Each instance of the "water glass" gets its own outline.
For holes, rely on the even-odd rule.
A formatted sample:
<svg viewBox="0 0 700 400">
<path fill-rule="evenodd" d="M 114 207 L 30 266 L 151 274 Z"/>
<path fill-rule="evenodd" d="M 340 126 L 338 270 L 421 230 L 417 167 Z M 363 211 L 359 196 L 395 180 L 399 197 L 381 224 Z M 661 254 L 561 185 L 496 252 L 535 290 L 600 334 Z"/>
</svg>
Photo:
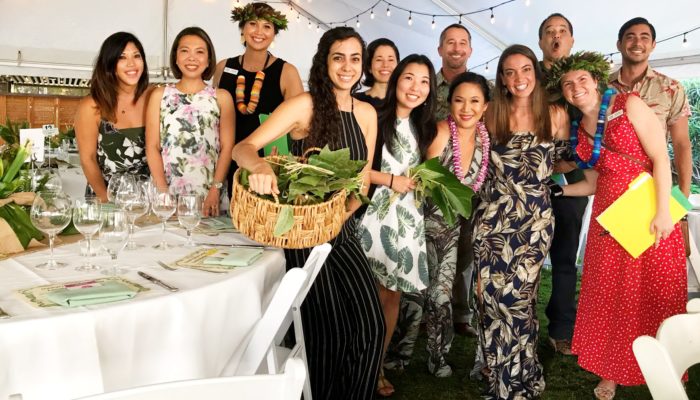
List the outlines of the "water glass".
<svg viewBox="0 0 700 400">
<path fill-rule="evenodd" d="M 75 269 L 77 270 L 93 270 L 98 268 L 92 262 L 92 256 L 93 252 L 92 245 L 92 239 L 95 234 L 99 232 L 103 224 L 100 200 L 94 197 L 76 200 L 73 210 L 73 224 L 80 233 L 84 235 L 87 246 L 86 256 L 87 260 L 82 264 Z"/>
<path fill-rule="evenodd" d="M 129 228 L 128 217 L 125 211 L 117 208 L 113 209 L 106 209 L 102 211 L 102 218 L 103 224 L 99 234 L 100 241 L 101 245 L 111 258 L 113 267 L 102 270 L 102 274 L 111 275 L 124 274 L 126 270 L 119 268 L 117 262 L 118 253 L 125 247 L 129 234 Z"/>
<path fill-rule="evenodd" d="M 126 173 L 118 173 L 113 175 L 109 180 L 107 188 L 107 193 L 108 201 L 114 204 L 119 205 L 119 198 L 118 198 L 121 194 L 122 188 L 134 183 L 135 183 L 135 179 L 133 175 Z"/>
<path fill-rule="evenodd" d="M 166 188 L 159 190 L 155 194 L 154 200 L 152 204 L 152 208 L 157 217 L 161 220 L 161 243 L 153 247 L 156 249 L 166 250 L 172 247 L 166 242 L 165 237 L 166 221 L 176 212 L 176 203 L 175 196 Z"/>
<path fill-rule="evenodd" d="M 177 214 L 179 223 L 187 232 L 187 241 L 184 247 L 194 247 L 196 246 L 192 238 L 192 231 L 200 222 L 202 215 L 202 198 L 200 195 L 193 193 L 183 194 L 178 196 L 177 205 Z"/>
<path fill-rule="evenodd" d="M 67 227 L 71 219 L 71 201 L 69 196 L 64 193 L 52 191 L 50 192 L 38 192 L 34 200 L 30 212 L 30 219 L 35 227 L 49 236 L 50 256 L 48 260 L 35 266 L 37 268 L 44 268 L 52 270 L 57 268 L 66 266 L 66 263 L 56 261 L 54 257 L 54 241 L 57 234 Z"/>
<path fill-rule="evenodd" d="M 136 219 L 147 213 L 149 206 L 148 197 L 143 188 L 140 182 L 133 179 L 125 179 L 119 187 L 117 198 L 117 205 L 126 212 L 129 220 L 129 239 L 126 246 L 126 250 L 134 250 L 144 247 L 134 242 L 133 235 Z"/>
</svg>

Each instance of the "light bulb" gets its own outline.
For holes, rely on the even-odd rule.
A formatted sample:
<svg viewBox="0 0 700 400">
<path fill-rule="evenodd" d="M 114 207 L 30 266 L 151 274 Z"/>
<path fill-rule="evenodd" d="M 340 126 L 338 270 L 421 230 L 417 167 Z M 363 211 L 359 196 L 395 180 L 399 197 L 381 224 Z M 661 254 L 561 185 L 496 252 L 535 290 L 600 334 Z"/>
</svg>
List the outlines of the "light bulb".
<svg viewBox="0 0 700 400">
<path fill-rule="evenodd" d="M 686 37 L 686 33 L 684 33 L 683 36 L 682 47 L 687 48 L 689 45 L 689 43 Z"/>
<path fill-rule="evenodd" d="M 317 33 L 320 32 L 320 25 L 317 25 L 316 30 Z"/>
<path fill-rule="evenodd" d="M 360 28 L 360 22 L 358 17 L 356 20 L 356 28 Z"/>
<path fill-rule="evenodd" d="M 491 24 L 495 24 L 495 18 L 492 7 L 490 10 L 491 10 L 491 14 L 490 19 Z"/>
<path fill-rule="evenodd" d="M 528 7 L 531 5 L 531 1 L 529 0 L 525 0 L 525 6 Z"/>
<path fill-rule="evenodd" d="M 459 24 L 462 25 L 462 14 L 460 14 L 459 17 Z"/>
<path fill-rule="evenodd" d="M 297 22 L 300 22 L 300 14 L 297 14 L 296 19 Z"/>
<path fill-rule="evenodd" d="M 391 12 L 389 6 L 387 6 L 386 15 L 388 17 L 392 16 L 391 15 Z"/>
<path fill-rule="evenodd" d="M 489 68 L 488 63 L 486 63 L 485 70 L 485 72 L 489 72 Z"/>
<path fill-rule="evenodd" d="M 312 28 L 312 25 L 310 19 L 307 25 L 307 28 L 310 29 Z"/>
<path fill-rule="evenodd" d="M 434 17 L 434 15 L 432 21 L 431 25 L 431 29 L 434 30 L 436 25 Z"/>
<path fill-rule="evenodd" d="M 372 8 L 370 15 L 370 19 L 374 19 L 375 17 L 375 15 Z"/>
<path fill-rule="evenodd" d="M 410 27 L 413 23 L 412 17 L 412 13 L 410 11 L 409 13 L 408 24 Z"/>
</svg>

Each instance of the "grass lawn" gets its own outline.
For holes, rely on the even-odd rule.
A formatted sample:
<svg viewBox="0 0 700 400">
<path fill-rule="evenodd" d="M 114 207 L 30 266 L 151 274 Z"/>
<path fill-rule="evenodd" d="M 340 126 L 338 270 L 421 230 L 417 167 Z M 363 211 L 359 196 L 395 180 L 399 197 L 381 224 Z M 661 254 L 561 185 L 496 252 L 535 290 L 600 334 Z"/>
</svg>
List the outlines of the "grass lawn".
<svg viewBox="0 0 700 400">
<path fill-rule="evenodd" d="M 416 351 L 411 364 L 400 376 L 387 371 L 387 377 L 395 386 L 396 392 L 392 399 L 437 399 L 442 400 L 463 399 L 478 399 L 481 390 L 479 382 L 469 380 L 468 373 L 473 365 L 476 345 L 475 339 L 457 336 L 453 344 L 448 360 L 453 367 L 454 375 L 449 378 L 435 378 L 427 372 L 426 363 L 425 338 L 422 334 L 416 346 Z M 555 354 L 547 341 L 547 321 L 544 310 L 551 293 L 551 274 L 549 270 L 543 270 L 538 307 L 540 327 L 539 357 L 544 366 L 546 389 L 541 399 L 593 399 L 592 391 L 598 381 L 596 376 L 582 369 L 577 365 L 575 357 Z M 633 400 L 651 399 L 651 395 L 645 385 L 634 387 L 618 387 L 615 399 L 626 399 Z M 690 399 L 700 399 L 700 364 L 690 369 L 690 379 L 686 389 Z"/>
</svg>

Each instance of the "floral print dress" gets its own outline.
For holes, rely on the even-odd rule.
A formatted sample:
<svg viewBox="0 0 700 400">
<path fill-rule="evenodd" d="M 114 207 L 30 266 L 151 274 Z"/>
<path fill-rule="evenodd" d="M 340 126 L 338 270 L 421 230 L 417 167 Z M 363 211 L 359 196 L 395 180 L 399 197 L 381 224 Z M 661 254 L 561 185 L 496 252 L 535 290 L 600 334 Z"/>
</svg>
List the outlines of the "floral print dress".
<svg viewBox="0 0 700 400">
<path fill-rule="evenodd" d="M 387 289 L 395 291 L 412 292 L 423 290 L 428 284 L 427 260 L 423 214 L 422 208 L 416 206 L 415 196 L 412 191 L 395 196 L 393 190 L 385 186 L 378 186 L 372 197 L 372 202 L 368 208 L 360 225 L 361 244 L 368 257 L 370 265 L 378 282 Z M 384 144 L 382 151 L 381 172 L 397 175 L 406 175 L 409 169 L 420 164 L 420 154 L 414 132 L 409 119 L 397 119 L 396 133 L 393 143 L 393 156 Z"/>
<path fill-rule="evenodd" d="M 169 85 L 165 87 L 161 102 L 160 119 L 160 131 L 161 155 L 163 160 L 165 176 L 170 188 L 176 193 L 193 191 L 205 198 L 213 181 L 215 167 L 220 151 L 219 129 L 220 109 L 217 102 L 215 89 L 209 85 L 195 94 L 187 94 L 178 90 L 175 85 Z"/>
<path fill-rule="evenodd" d="M 553 162 L 561 158 L 571 158 L 568 141 L 541 142 L 531 132 L 516 132 L 507 143 L 492 146 L 488 176 L 480 193 L 481 201 L 474 214 L 474 262 L 477 269 L 477 292 L 479 316 L 478 330 L 479 337 L 475 366 L 475 370 L 487 378 L 485 399 L 529 399 L 539 396 L 545 388 L 543 368 L 537 356 L 539 322 L 536 315 L 536 307 L 541 268 L 549 249 L 554 228 L 554 220 L 547 181 L 552 173 Z"/>
</svg>

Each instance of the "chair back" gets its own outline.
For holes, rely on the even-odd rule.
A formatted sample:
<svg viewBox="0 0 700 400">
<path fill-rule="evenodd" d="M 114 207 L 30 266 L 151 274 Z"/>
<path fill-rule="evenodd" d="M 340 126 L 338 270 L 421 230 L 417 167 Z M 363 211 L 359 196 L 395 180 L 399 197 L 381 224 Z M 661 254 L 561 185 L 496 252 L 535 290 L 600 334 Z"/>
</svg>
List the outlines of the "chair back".
<svg viewBox="0 0 700 400">
<path fill-rule="evenodd" d="M 289 328 L 291 323 L 287 318 L 295 301 L 307 279 L 307 272 L 299 268 L 293 268 L 285 274 L 268 307 L 260 320 L 254 328 L 249 342 L 234 375 L 254 375 L 258 370 L 270 348 L 274 345 L 274 340 L 280 331 L 286 332 Z"/>
<path fill-rule="evenodd" d="M 687 303 L 686 307 L 686 311 L 689 313 L 696 313 L 700 312 L 700 298 L 693 298 Z"/>
<path fill-rule="evenodd" d="M 197 400 L 201 399 L 214 400 L 234 399 L 239 400 L 275 399 L 290 400 L 299 400 L 306 377 L 306 370 L 301 359 L 290 359 L 285 366 L 283 374 L 275 375 L 240 376 L 183 381 L 153 385 L 82 398 L 81 400 Z"/>
<path fill-rule="evenodd" d="M 636 339 L 633 344 L 633 350 L 651 393 L 654 399 L 688 399 L 681 381 L 682 376 L 689 367 L 700 362 L 700 337 L 697 333 L 700 329 L 700 314 L 681 314 L 667 318 L 661 325 L 655 338 L 648 336 L 642 336 Z"/>
</svg>

